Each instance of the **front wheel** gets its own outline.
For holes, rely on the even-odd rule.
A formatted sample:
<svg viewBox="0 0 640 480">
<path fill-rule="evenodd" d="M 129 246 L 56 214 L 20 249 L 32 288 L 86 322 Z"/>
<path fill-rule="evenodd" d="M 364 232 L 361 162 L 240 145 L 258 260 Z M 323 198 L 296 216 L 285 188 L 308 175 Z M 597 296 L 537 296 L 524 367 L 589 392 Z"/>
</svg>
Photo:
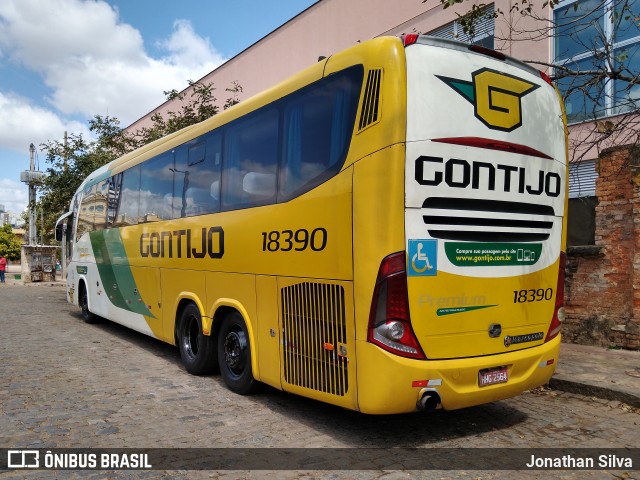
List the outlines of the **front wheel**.
<svg viewBox="0 0 640 480">
<path fill-rule="evenodd" d="M 92 324 L 97 322 L 99 318 L 89 310 L 89 306 L 88 295 L 86 287 L 84 284 L 81 284 L 79 292 L 78 304 L 79 304 L 81 310 L 81 314 L 84 321 L 89 324 Z"/>
<path fill-rule="evenodd" d="M 178 327 L 177 337 L 181 358 L 186 370 L 190 373 L 196 375 L 201 375 L 211 373 L 215 370 L 215 362 L 216 358 L 215 343 L 210 336 L 205 336 L 202 331 L 202 324 L 200 311 L 197 306 L 193 304 L 189 304 L 183 310 L 180 317 Z"/>
<path fill-rule="evenodd" d="M 240 394 L 249 394 L 257 388 L 257 383 L 252 374 L 251 355 L 251 350 L 248 332 L 242 316 L 237 312 L 231 312 L 223 321 L 218 337 L 218 361 L 223 380 L 229 389 L 234 392 Z"/>
</svg>

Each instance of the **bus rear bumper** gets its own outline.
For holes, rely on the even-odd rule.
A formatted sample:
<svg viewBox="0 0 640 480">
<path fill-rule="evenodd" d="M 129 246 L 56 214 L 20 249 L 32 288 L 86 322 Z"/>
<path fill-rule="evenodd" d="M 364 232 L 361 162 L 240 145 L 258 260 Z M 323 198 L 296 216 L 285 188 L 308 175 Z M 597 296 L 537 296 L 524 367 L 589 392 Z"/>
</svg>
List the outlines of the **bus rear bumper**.
<svg viewBox="0 0 640 480">
<path fill-rule="evenodd" d="M 507 353 L 470 358 L 426 361 L 408 359 L 391 354 L 370 343 L 358 342 L 358 407 L 362 413 L 377 414 L 406 413 L 419 410 L 418 402 L 425 393 L 433 394 L 441 402 L 438 406 L 448 411 L 491 402 L 515 396 L 524 391 L 547 383 L 553 374 L 557 363 L 561 340 L 559 334 L 555 339 L 535 347 Z M 506 366 L 507 381 L 479 387 L 479 371 L 487 369 L 494 369 Z"/>
</svg>

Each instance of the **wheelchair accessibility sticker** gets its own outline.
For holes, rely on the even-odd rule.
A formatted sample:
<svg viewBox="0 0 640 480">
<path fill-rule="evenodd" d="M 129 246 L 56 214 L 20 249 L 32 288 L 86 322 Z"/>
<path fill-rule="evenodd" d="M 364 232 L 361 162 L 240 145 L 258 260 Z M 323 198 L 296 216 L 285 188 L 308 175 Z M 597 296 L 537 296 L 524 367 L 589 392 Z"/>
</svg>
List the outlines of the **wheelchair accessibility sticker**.
<svg viewBox="0 0 640 480">
<path fill-rule="evenodd" d="M 437 275 L 437 240 L 429 239 L 421 239 L 419 240 L 409 240 L 408 243 L 408 276 L 433 276 Z"/>
</svg>

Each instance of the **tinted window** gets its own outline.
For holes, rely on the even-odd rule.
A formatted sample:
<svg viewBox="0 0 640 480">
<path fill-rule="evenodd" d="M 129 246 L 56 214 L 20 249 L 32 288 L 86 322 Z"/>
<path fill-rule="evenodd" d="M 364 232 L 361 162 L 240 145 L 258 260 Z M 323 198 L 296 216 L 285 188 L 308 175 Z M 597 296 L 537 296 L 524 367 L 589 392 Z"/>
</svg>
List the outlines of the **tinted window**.
<svg viewBox="0 0 640 480">
<path fill-rule="evenodd" d="M 93 209 L 94 213 L 94 229 L 98 230 L 106 228 L 106 208 L 108 200 L 109 185 L 110 179 L 106 179 L 96 185 Z"/>
<path fill-rule="evenodd" d="M 94 213 L 96 201 L 96 194 L 97 190 L 96 185 L 92 186 L 89 186 L 84 189 L 79 210 L 78 223 L 77 228 L 76 241 L 78 241 L 83 234 L 95 230 L 94 217 Z"/>
<path fill-rule="evenodd" d="M 227 126 L 199 137 L 127 171 L 118 178 L 112 178 L 108 188 L 109 196 L 105 205 L 107 219 L 115 216 L 110 205 L 120 197 L 119 208 L 111 225 L 119 226 L 151 221 L 178 218 L 269 204 L 290 199 L 318 185 L 339 171 L 346 157 L 353 131 L 363 77 L 363 67 L 359 65 L 334 74 L 231 123 Z"/>
<path fill-rule="evenodd" d="M 138 211 L 140 194 L 140 167 L 136 166 L 125 171 L 123 174 L 120 205 L 116 219 L 116 226 L 133 225 L 137 224 L 139 215 Z"/>
<path fill-rule="evenodd" d="M 107 226 L 110 227 L 116 225 L 121 187 L 123 174 L 121 173 L 108 179 L 108 185 L 107 208 L 106 218 Z"/>
<path fill-rule="evenodd" d="M 245 118 L 235 122 L 225 131 L 225 154 L 223 163 L 224 167 L 222 191 L 223 205 L 224 210 L 274 203 L 276 194 L 276 178 L 278 151 L 278 113 L 276 109 L 271 108 L 257 111 Z"/>
<path fill-rule="evenodd" d="M 170 219 L 172 218 L 174 172 L 178 180 L 184 181 L 185 171 L 178 171 L 174 168 L 173 151 L 169 151 L 142 164 L 141 165 L 139 211 L 139 222 L 146 222 Z"/>
<path fill-rule="evenodd" d="M 203 137 L 196 139 L 180 147 L 176 153 L 173 217 L 177 218 L 216 212 L 220 210 L 220 178 L 222 137 L 220 133 L 211 133 Z"/>
<path fill-rule="evenodd" d="M 345 159 L 352 134 L 363 73 L 362 67 L 354 67 L 324 79 L 285 100 L 283 133 L 284 139 L 283 162 L 280 174 L 280 199 L 287 199 L 312 188 L 338 171 Z"/>
</svg>

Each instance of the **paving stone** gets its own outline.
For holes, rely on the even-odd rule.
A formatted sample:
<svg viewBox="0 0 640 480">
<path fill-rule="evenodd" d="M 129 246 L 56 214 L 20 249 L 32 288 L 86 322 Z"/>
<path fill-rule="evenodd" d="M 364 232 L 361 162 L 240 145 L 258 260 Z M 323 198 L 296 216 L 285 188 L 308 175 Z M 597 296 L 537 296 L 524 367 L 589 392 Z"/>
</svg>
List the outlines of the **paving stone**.
<svg viewBox="0 0 640 480">
<path fill-rule="evenodd" d="M 0 405 L 0 448 L 21 448 L 80 447 L 84 448 L 233 447 L 330 447 L 349 448 L 376 447 L 386 449 L 401 447 L 438 448 L 588 447 L 603 448 L 640 446 L 640 414 L 622 403 L 564 392 L 530 391 L 512 399 L 458 411 L 390 416 L 367 416 L 267 388 L 252 396 L 237 396 L 226 389 L 219 375 L 192 377 L 181 366 L 177 349 L 109 322 L 92 325 L 83 323 L 76 308 L 67 304 L 61 287 L 0 288 Z M 160 478 L 281 479 L 341 478 L 394 480 L 408 478 L 519 479 L 540 478 L 540 472 L 441 471 L 407 472 L 389 469 L 347 472 L 285 471 L 229 471 L 72 472 L 64 478 Z M 555 479 L 616 478 L 611 472 L 556 472 Z M 3 472 L 1 478 L 62 478 L 51 472 Z M 393 465 L 393 456 L 382 459 Z"/>
</svg>

